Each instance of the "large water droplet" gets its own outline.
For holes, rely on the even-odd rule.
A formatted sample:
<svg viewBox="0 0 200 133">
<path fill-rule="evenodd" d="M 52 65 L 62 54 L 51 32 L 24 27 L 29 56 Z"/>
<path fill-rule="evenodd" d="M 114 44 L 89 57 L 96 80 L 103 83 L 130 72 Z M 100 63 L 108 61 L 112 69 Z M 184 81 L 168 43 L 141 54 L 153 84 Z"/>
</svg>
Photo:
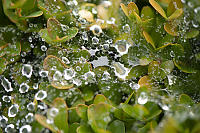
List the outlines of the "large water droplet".
<svg viewBox="0 0 200 133">
<path fill-rule="evenodd" d="M 60 71 L 56 71 L 53 76 L 53 81 L 60 81 L 62 78 L 62 73 Z"/>
<path fill-rule="evenodd" d="M 2 98 L 3 101 L 8 103 L 9 102 L 11 101 L 11 96 L 4 95 Z"/>
<path fill-rule="evenodd" d="M 147 103 L 148 99 L 148 97 L 146 93 L 145 92 L 141 92 L 139 97 L 138 98 L 138 102 L 139 104 L 143 104 Z"/>
<path fill-rule="evenodd" d="M 32 67 L 32 66 L 28 64 L 24 64 L 22 68 L 22 75 L 27 76 L 25 77 L 30 78 L 32 74 L 32 70 L 33 72 Z"/>
<path fill-rule="evenodd" d="M 9 80 L 4 77 L 3 78 L 1 81 L 1 84 L 4 88 L 6 92 L 10 92 L 14 90 L 13 89 L 11 85 L 11 81 L 10 83 Z"/>
<path fill-rule="evenodd" d="M 29 113 L 24 117 L 26 118 L 26 122 L 31 123 L 34 119 L 33 113 Z"/>
<path fill-rule="evenodd" d="M 38 100 L 42 100 L 46 98 L 47 96 L 47 92 L 42 90 L 39 90 L 35 95 L 35 99 Z"/>
<path fill-rule="evenodd" d="M 75 71 L 71 68 L 67 69 L 65 69 L 64 72 L 64 78 L 67 80 L 71 80 L 74 76 L 75 78 Z"/>
<path fill-rule="evenodd" d="M 115 75 L 121 79 L 125 80 L 126 76 L 128 76 L 128 74 L 130 70 L 128 68 L 124 67 L 124 65 L 118 62 L 113 62 L 112 65 L 114 69 Z"/>
<path fill-rule="evenodd" d="M 31 133 L 32 129 L 33 128 L 29 125 L 25 125 L 20 128 L 20 133 Z"/>
<path fill-rule="evenodd" d="M 9 106 L 8 112 L 8 116 L 11 117 L 15 117 L 17 115 L 19 106 L 16 104 L 12 105 L 10 108 Z"/>
<path fill-rule="evenodd" d="M 116 50 L 121 54 L 119 55 L 123 55 L 128 53 L 128 50 L 131 45 L 125 40 L 118 40 L 115 44 L 115 45 Z"/>
<path fill-rule="evenodd" d="M 24 93 L 28 92 L 29 88 L 29 87 L 26 83 L 22 83 L 20 86 L 19 91 L 20 93 Z"/>
<path fill-rule="evenodd" d="M 7 133 L 14 133 L 15 132 L 14 125 L 12 124 L 10 124 L 6 126 L 5 131 Z"/>
</svg>

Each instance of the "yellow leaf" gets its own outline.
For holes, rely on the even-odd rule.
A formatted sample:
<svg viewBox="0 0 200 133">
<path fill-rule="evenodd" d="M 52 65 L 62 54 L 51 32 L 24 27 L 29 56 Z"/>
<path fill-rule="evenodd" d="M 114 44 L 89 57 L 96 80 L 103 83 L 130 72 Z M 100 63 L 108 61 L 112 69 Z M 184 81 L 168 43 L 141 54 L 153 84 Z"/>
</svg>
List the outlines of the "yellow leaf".
<svg viewBox="0 0 200 133">
<path fill-rule="evenodd" d="M 128 9 L 122 2 L 120 5 L 123 11 L 127 17 L 129 16 L 128 13 Z"/>
<path fill-rule="evenodd" d="M 167 18 L 166 13 L 165 12 L 159 4 L 154 0 L 149 0 L 150 4 L 155 8 L 157 12 L 161 14 L 166 20 Z"/>
<path fill-rule="evenodd" d="M 81 17 L 85 19 L 89 22 L 93 22 L 94 20 L 93 15 L 90 11 L 84 10 L 80 10 L 78 13 Z"/>
<path fill-rule="evenodd" d="M 149 76 L 145 76 L 141 77 L 139 81 L 138 80 L 138 84 L 141 86 L 139 87 L 148 87 L 146 88 L 151 89 L 152 88 L 152 84 L 150 79 Z"/>
<path fill-rule="evenodd" d="M 183 9 L 177 9 L 169 18 L 168 16 L 168 20 L 172 20 L 177 18 L 181 16 L 183 12 Z"/>
<path fill-rule="evenodd" d="M 178 26 L 176 26 L 171 23 L 166 23 L 164 26 L 165 31 L 169 34 L 173 36 L 178 36 L 177 27 Z"/>
<path fill-rule="evenodd" d="M 128 14 L 132 14 L 132 12 L 136 12 L 138 16 L 139 14 L 139 10 L 137 6 L 134 2 L 130 2 L 127 7 L 128 9 Z"/>
<path fill-rule="evenodd" d="M 145 31 L 143 31 L 143 34 L 147 42 L 151 44 L 155 50 L 155 48 L 156 48 L 154 44 L 154 42 L 151 36 Z"/>
</svg>

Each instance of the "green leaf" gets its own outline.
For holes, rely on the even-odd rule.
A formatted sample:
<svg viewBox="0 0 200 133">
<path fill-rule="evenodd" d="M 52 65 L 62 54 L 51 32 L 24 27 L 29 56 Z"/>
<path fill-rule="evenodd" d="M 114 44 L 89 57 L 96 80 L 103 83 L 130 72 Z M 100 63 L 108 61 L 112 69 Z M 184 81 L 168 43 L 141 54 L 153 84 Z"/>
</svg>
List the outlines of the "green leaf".
<svg viewBox="0 0 200 133">
<path fill-rule="evenodd" d="M 77 133 L 77 128 L 81 125 L 78 123 L 74 123 L 70 125 L 69 128 L 70 133 Z"/>
<path fill-rule="evenodd" d="M 130 71 L 127 77 L 125 78 L 129 80 L 129 79 L 142 77 L 142 76 L 146 75 L 148 71 L 148 67 L 147 66 L 143 66 L 139 65 L 134 67 L 130 70 Z"/>
<path fill-rule="evenodd" d="M 155 16 L 154 10 L 150 7 L 148 6 L 144 6 L 141 11 L 141 15 L 140 15 L 143 20 L 146 20 L 154 18 Z"/>
<path fill-rule="evenodd" d="M 35 116 L 35 120 L 39 122 L 40 124 L 46 128 L 47 128 L 53 132 L 56 133 L 57 131 L 54 126 L 48 123 L 47 124 L 47 120 L 46 117 L 42 116 L 43 115 L 36 114 Z"/>
<path fill-rule="evenodd" d="M 68 110 L 67 106 L 65 102 L 62 98 L 56 98 L 53 102 L 53 103 L 52 107 L 54 107 L 49 110 L 52 111 L 52 109 L 56 109 L 58 110 L 57 114 L 54 115 L 56 116 L 52 116 L 51 114 L 48 115 L 48 119 L 51 118 L 53 118 L 54 122 L 54 125 L 60 130 L 65 131 L 63 132 L 68 133 Z"/>
<path fill-rule="evenodd" d="M 184 63 L 186 62 L 179 61 L 174 59 L 173 62 L 174 60 L 174 65 L 180 70 L 186 73 L 196 73 L 197 71 L 197 70 L 193 68 L 188 64 Z"/>
<path fill-rule="evenodd" d="M 148 102 L 144 105 L 149 112 L 149 115 L 146 116 L 146 121 L 148 121 L 160 115 L 162 111 L 156 103 L 152 102 Z"/>
<path fill-rule="evenodd" d="M 87 125 L 82 125 L 77 128 L 77 133 L 93 133 L 92 129 Z"/>
<path fill-rule="evenodd" d="M 182 104 L 193 105 L 194 103 L 192 99 L 187 95 L 185 94 L 181 94 L 179 97 L 179 103 Z"/>
<path fill-rule="evenodd" d="M 79 104 L 76 109 L 77 113 L 81 119 L 85 120 L 86 122 L 88 118 L 87 117 L 87 112 L 88 106 L 83 104 Z"/>
<path fill-rule="evenodd" d="M 146 125 L 139 129 L 138 133 L 149 133 L 147 132 L 152 131 L 153 132 L 155 127 L 157 126 L 156 120 L 155 122 L 154 120 L 152 121 L 147 123 Z"/>
<path fill-rule="evenodd" d="M 109 125 L 107 129 L 112 133 L 125 133 L 125 126 L 124 122 L 117 120 L 114 121 Z"/>
<path fill-rule="evenodd" d="M 159 81 L 163 80 L 166 76 L 165 72 L 161 69 L 160 64 L 158 61 L 154 61 L 150 63 L 148 69 L 148 74 L 150 78 L 154 80 Z"/>
<path fill-rule="evenodd" d="M 65 42 L 76 36 L 77 32 L 78 34 L 78 29 L 74 27 L 70 28 L 64 27 L 66 28 L 62 28 L 62 26 L 60 22 L 54 18 L 49 18 L 47 22 L 47 29 L 41 29 L 39 33 L 42 38 L 48 43 L 50 44 L 54 44 L 55 46 L 55 44 Z"/>
<path fill-rule="evenodd" d="M 56 72 L 59 73 L 64 73 L 64 70 L 69 67 L 64 63 L 63 63 L 61 59 L 55 56 L 51 55 L 47 56 L 44 60 L 43 66 L 44 70 L 46 70 L 49 72 L 48 76 L 52 86 L 59 89 L 68 89 L 73 87 L 73 84 L 70 83 L 66 80 L 65 80 L 63 76 L 60 77 L 59 75 L 57 76 Z M 56 80 L 52 77 L 57 77 L 56 79 Z M 55 68 L 53 71 L 52 68 Z"/>
<path fill-rule="evenodd" d="M 1 74 L 6 70 L 6 66 L 7 62 L 5 58 L 0 58 L 0 74 Z"/>
<path fill-rule="evenodd" d="M 165 72 L 165 75 L 167 75 L 171 73 L 174 68 L 174 64 L 172 60 L 167 60 L 169 61 L 166 61 L 160 64 L 162 65 L 160 65 L 161 69 Z"/>
<path fill-rule="evenodd" d="M 188 39 L 197 37 L 199 34 L 199 30 L 195 29 L 192 30 L 186 33 L 186 38 Z"/>
<path fill-rule="evenodd" d="M 123 103 L 120 104 L 120 105 L 122 108 L 124 112 L 125 112 L 132 117 L 138 120 L 142 120 L 141 121 L 145 120 L 145 118 L 148 114 L 149 116 L 149 112 L 144 106 L 137 104 L 133 105 L 133 106 Z"/>
<path fill-rule="evenodd" d="M 43 13 L 42 11 L 37 11 L 35 12 L 34 12 L 26 16 L 22 17 L 22 19 L 26 19 L 31 18 L 38 17 L 44 14 Z"/>
<path fill-rule="evenodd" d="M 183 13 L 183 9 L 177 9 L 169 18 L 168 16 L 168 20 L 171 20 L 176 19 L 182 15 Z"/>
<path fill-rule="evenodd" d="M 94 103 L 93 101 L 94 104 L 104 103 L 108 103 L 108 102 L 107 98 L 103 95 L 101 94 L 97 94 L 94 99 Z"/>
<path fill-rule="evenodd" d="M 94 131 L 97 132 L 101 129 L 106 130 L 108 124 L 111 120 L 110 115 L 111 106 L 107 104 L 103 103 L 98 103 L 100 104 L 93 104 L 88 107 L 88 119 L 89 123 Z"/>
</svg>

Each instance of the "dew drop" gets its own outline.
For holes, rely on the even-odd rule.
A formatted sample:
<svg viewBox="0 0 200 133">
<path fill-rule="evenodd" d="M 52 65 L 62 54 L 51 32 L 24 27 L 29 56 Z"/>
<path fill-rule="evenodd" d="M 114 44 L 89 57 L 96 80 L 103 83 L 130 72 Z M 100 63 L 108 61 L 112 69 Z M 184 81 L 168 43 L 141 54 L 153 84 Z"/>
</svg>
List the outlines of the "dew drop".
<svg viewBox="0 0 200 133">
<path fill-rule="evenodd" d="M 32 70 L 32 66 L 28 64 L 24 64 L 22 68 L 22 75 L 27 76 L 25 77 L 30 78 L 32 74 L 33 68 Z"/>
<path fill-rule="evenodd" d="M 2 98 L 3 101 L 9 103 L 11 100 L 11 96 L 4 95 Z"/>
<path fill-rule="evenodd" d="M 6 133 L 14 133 L 15 132 L 14 125 L 12 124 L 8 124 L 10 125 L 7 125 L 5 129 Z"/>
<path fill-rule="evenodd" d="M 24 93 L 28 92 L 29 88 L 29 87 L 26 83 L 22 83 L 20 86 L 19 91 L 20 93 Z"/>
<path fill-rule="evenodd" d="M 41 70 L 39 73 L 40 76 L 43 77 L 43 78 L 48 76 L 48 71 Z"/>
<path fill-rule="evenodd" d="M 33 122 L 34 118 L 33 113 L 29 113 L 24 117 L 26 118 L 26 122 L 30 123 Z"/>
<path fill-rule="evenodd" d="M 99 39 L 97 37 L 93 37 L 92 40 L 93 45 L 94 44 L 98 44 L 99 43 Z"/>
<path fill-rule="evenodd" d="M 42 51 L 47 51 L 47 47 L 44 45 L 42 45 L 41 48 Z"/>
<path fill-rule="evenodd" d="M 29 125 L 25 125 L 20 128 L 20 133 L 31 133 L 32 129 L 33 128 Z"/>
<path fill-rule="evenodd" d="M 66 64 L 70 64 L 70 62 L 68 58 L 64 57 L 62 57 L 62 61 Z"/>
<path fill-rule="evenodd" d="M 34 111 L 35 107 L 35 104 L 32 102 L 27 105 L 27 109 L 30 111 Z"/>
<path fill-rule="evenodd" d="M 53 81 L 60 81 L 62 78 L 62 73 L 60 71 L 56 71 L 53 76 Z"/>
<path fill-rule="evenodd" d="M 99 36 L 102 32 L 102 30 L 100 26 L 98 25 L 94 25 L 90 27 L 90 29 L 93 33 L 94 35 L 98 35 Z"/>
<path fill-rule="evenodd" d="M 71 68 L 67 69 L 65 69 L 64 72 L 64 79 L 69 80 L 73 78 L 74 76 L 75 78 L 75 73 L 73 69 Z"/>
<path fill-rule="evenodd" d="M 46 98 L 47 96 L 47 92 L 42 90 L 39 90 L 35 95 L 35 99 L 38 100 L 42 100 Z"/>
<path fill-rule="evenodd" d="M 8 116 L 11 117 L 15 117 L 17 115 L 19 106 L 17 104 L 13 104 L 10 108 L 9 106 L 8 112 Z"/>
<path fill-rule="evenodd" d="M 11 85 L 11 81 L 10 83 L 9 80 L 4 77 L 3 78 L 1 81 L 1 84 L 4 88 L 6 92 L 10 92 L 14 90 L 13 89 Z"/>
<path fill-rule="evenodd" d="M 146 93 L 145 92 L 141 92 L 139 97 L 138 98 L 138 102 L 139 104 L 143 104 L 147 103 L 148 99 L 148 97 Z"/>
</svg>

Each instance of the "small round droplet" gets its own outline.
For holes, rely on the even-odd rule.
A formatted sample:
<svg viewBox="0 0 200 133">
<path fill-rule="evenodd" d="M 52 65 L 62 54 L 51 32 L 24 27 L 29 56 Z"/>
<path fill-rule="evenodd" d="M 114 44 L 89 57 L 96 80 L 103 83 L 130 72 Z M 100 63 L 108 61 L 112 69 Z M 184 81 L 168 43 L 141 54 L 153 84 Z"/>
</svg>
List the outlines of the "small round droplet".
<svg viewBox="0 0 200 133">
<path fill-rule="evenodd" d="M 20 93 L 24 93 L 28 92 L 29 88 L 29 87 L 26 83 L 22 83 L 20 86 L 19 91 Z"/>
<path fill-rule="evenodd" d="M 60 111 L 56 108 L 51 108 L 49 114 L 51 117 L 55 117 L 58 113 Z"/>
<path fill-rule="evenodd" d="M 53 76 L 53 81 L 60 81 L 62 78 L 62 73 L 60 71 L 56 71 Z"/>
<path fill-rule="evenodd" d="M 75 73 L 73 69 L 71 68 L 67 69 L 65 69 L 64 72 L 64 79 L 69 80 L 71 80 L 75 75 Z"/>
<path fill-rule="evenodd" d="M 17 115 L 19 106 L 16 104 L 12 105 L 10 108 L 9 106 L 8 112 L 8 116 L 11 117 L 15 117 Z"/>
<path fill-rule="evenodd" d="M 90 27 L 90 29 L 93 33 L 94 35 L 98 35 L 99 36 L 102 32 L 102 30 L 100 26 L 98 25 L 94 25 Z"/>
<path fill-rule="evenodd" d="M 32 129 L 33 128 L 29 125 L 25 125 L 20 128 L 20 133 L 31 133 Z"/>
<path fill-rule="evenodd" d="M 146 93 L 145 92 L 141 92 L 139 97 L 138 98 L 138 102 L 139 104 L 143 104 L 147 103 L 148 99 L 148 97 Z"/>
<path fill-rule="evenodd" d="M 32 102 L 27 105 L 27 109 L 30 111 L 34 111 L 35 107 L 35 104 Z"/>
<path fill-rule="evenodd" d="M 64 57 L 62 57 L 62 61 L 66 64 L 70 64 L 70 62 L 68 58 Z"/>
<path fill-rule="evenodd" d="M 1 79 L 1 84 L 4 88 L 6 92 L 10 92 L 14 90 L 13 89 L 11 85 L 11 81 L 10 83 L 9 80 L 4 77 Z"/>
<path fill-rule="evenodd" d="M 35 95 L 35 99 L 38 100 L 42 100 L 46 98 L 47 96 L 47 92 L 42 90 L 39 90 Z"/>
<path fill-rule="evenodd" d="M 26 78 L 30 78 L 32 74 L 33 69 L 31 68 L 33 67 L 29 64 L 24 64 L 22 68 L 22 75 L 28 77 Z"/>
<path fill-rule="evenodd" d="M 48 76 L 48 71 L 41 70 L 39 73 L 40 76 L 43 77 L 43 78 Z"/>
<path fill-rule="evenodd" d="M 97 37 L 93 37 L 92 40 L 93 45 L 94 44 L 98 44 L 99 43 L 99 39 Z"/>
<path fill-rule="evenodd" d="M 46 50 L 47 52 L 47 47 L 44 45 L 42 45 L 41 48 L 41 50 L 45 52 Z"/>
<path fill-rule="evenodd" d="M 11 100 L 11 96 L 4 95 L 2 98 L 3 101 L 9 103 Z"/>
<path fill-rule="evenodd" d="M 31 123 L 34 119 L 33 113 L 29 113 L 24 117 L 26 118 L 26 122 Z"/>
<path fill-rule="evenodd" d="M 7 133 L 11 133 L 15 132 L 14 125 L 12 124 L 10 124 L 6 126 L 5 131 Z"/>
</svg>

